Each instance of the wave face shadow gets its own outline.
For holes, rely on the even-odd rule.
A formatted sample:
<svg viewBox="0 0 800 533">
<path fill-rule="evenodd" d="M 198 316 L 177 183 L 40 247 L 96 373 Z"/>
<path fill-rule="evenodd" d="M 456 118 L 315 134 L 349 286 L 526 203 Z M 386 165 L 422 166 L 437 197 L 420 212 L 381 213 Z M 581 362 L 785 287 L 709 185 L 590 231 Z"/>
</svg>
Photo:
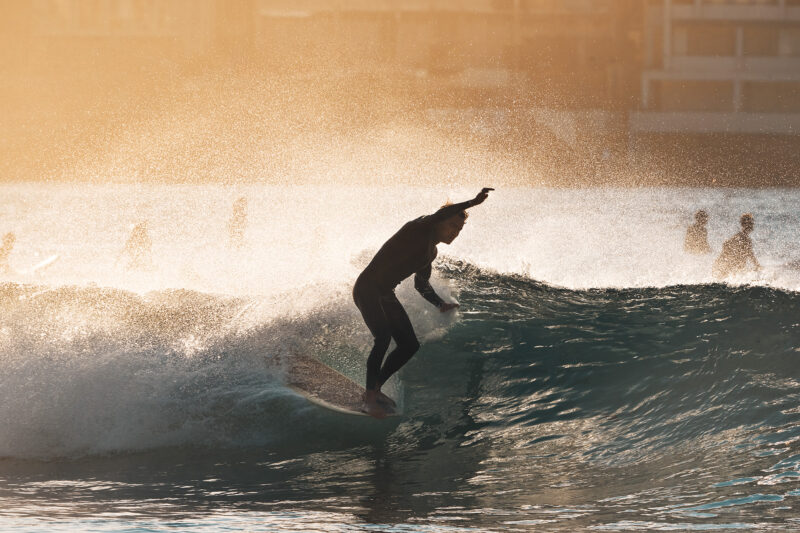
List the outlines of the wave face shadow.
<svg viewBox="0 0 800 533">
<path fill-rule="evenodd" d="M 2 285 L 3 321 L 0 330 L 0 355 L 4 369 L 0 391 L 0 457 L 66 457 L 187 446 L 221 449 L 249 447 L 290 450 L 339 449 L 388 441 L 407 449 L 432 447 L 445 434 L 467 445 L 483 441 L 504 449 L 546 442 L 571 443 L 596 460 L 632 460 L 688 442 L 714 442 L 731 432 L 794 424 L 793 403 L 800 393 L 792 376 L 797 350 L 798 294 L 773 288 L 690 285 L 661 288 L 571 290 L 549 286 L 522 276 L 497 274 L 466 263 L 445 261 L 439 273 L 463 306 L 458 318 L 444 318 L 414 299 L 410 287 L 400 287 L 424 347 L 393 382 L 389 391 L 400 400 L 406 416 L 394 425 L 372 426 L 362 417 L 338 417 L 312 406 L 285 386 L 281 358 L 296 353 L 312 355 L 360 383 L 371 340 L 346 291 L 331 293 L 320 307 L 274 316 L 269 301 L 221 296 L 182 290 L 136 294 L 114 289 Z M 594 437 L 582 444 L 570 436 L 587 432 Z"/>
</svg>

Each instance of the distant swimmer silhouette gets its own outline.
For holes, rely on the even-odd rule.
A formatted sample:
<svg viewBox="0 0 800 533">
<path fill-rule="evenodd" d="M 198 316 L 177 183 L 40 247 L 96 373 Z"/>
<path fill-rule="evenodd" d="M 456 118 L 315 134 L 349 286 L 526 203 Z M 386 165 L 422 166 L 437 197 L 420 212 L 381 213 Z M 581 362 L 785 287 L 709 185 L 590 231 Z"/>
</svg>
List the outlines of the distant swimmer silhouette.
<svg viewBox="0 0 800 533">
<path fill-rule="evenodd" d="M 684 251 L 691 254 L 701 255 L 710 253 L 711 249 L 708 243 L 707 230 L 706 223 L 707 225 L 708 217 L 707 211 L 700 210 L 695 213 L 695 222 L 687 228 L 684 244 Z"/>
<path fill-rule="evenodd" d="M 240 197 L 234 202 L 232 215 L 228 223 L 229 247 L 233 249 L 239 249 L 243 247 L 245 243 L 244 237 L 247 224 L 247 199 L 244 197 Z"/>
<path fill-rule="evenodd" d="M 125 269 L 129 270 L 135 270 L 144 271 L 153 269 L 152 252 L 152 242 L 149 235 L 147 227 L 147 222 L 143 221 L 134 226 L 129 237 L 126 242 L 124 247 L 119 256 L 117 261 L 124 256 L 126 259 Z"/>
<path fill-rule="evenodd" d="M 753 245 L 749 235 L 754 230 L 754 219 L 752 215 L 748 213 L 740 217 L 741 230 L 731 238 L 724 242 L 721 253 L 714 263 L 712 270 L 714 277 L 719 279 L 742 273 L 748 271 L 759 270 L 761 267 L 753 251 Z M 748 267 L 748 263 L 752 263 L 752 267 Z"/>
<path fill-rule="evenodd" d="M 8 232 L 3 236 L 2 243 L 0 246 L 0 274 L 4 274 L 6 275 L 13 274 L 14 272 L 10 265 L 9 258 L 10 255 L 13 250 L 16 239 L 14 232 Z"/>
<path fill-rule="evenodd" d="M 432 263 L 437 256 L 437 243 L 451 244 L 463 228 L 467 217 L 466 209 L 482 204 L 493 189 L 485 187 L 474 199 L 456 204 L 447 204 L 431 215 L 423 216 L 408 222 L 381 247 L 357 279 L 353 291 L 354 301 L 374 338 L 374 344 L 367 361 L 366 389 L 363 407 L 364 412 L 376 418 L 382 418 L 391 413 L 395 405 L 393 400 L 381 392 L 382 385 L 416 353 L 420 346 L 408 316 L 394 292 L 395 287 L 406 278 L 415 273 L 414 286 L 419 293 L 443 313 L 458 307 L 458 303 L 446 303 L 436 294 L 429 281 L 432 271 Z M 383 360 L 392 338 L 396 341 L 396 348 Z"/>
</svg>

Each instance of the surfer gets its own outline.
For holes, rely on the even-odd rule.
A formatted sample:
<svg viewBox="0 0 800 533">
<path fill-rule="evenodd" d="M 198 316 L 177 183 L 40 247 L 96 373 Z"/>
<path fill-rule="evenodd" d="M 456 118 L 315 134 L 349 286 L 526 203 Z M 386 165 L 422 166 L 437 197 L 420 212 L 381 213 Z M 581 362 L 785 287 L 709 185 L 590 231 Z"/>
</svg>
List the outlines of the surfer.
<svg viewBox="0 0 800 533">
<path fill-rule="evenodd" d="M 413 274 L 415 289 L 427 300 L 443 313 L 458 307 L 457 303 L 444 302 L 436 293 L 429 282 L 432 271 L 432 263 L 437 255 L 437 243 L 451 244 L 461 231 L 468 215 L 466 210 L 485 201 L 491 188 L 484 188 L 474 199 L 456 204 L 446 204 L 433 214 L 415 219 L 407 223 L 383 245 L 357 279 L 353 291 L 354 301 L 374 338 L 374 344 L 367 361 L 366 389 L 363 408 L 366 413 L 381 418 L 395 405 L 393 400 L 381 392 L 382 385 L 409 360 L 419 348 L 419 343 L 407 314 L 394 293 L 394 289 L 399 283 Z M 396 341 L 396 348 L 383 360 L 392 338 Z"/>
<path fill-rule="evenodd" d="M 749 270 L 760 270 L 761 266 L 754 254 L 752 241 L 748 235 L 754 230 L 754 219 L 752 215 L 748 213 L 740 217 L 741 230 L 731 238 L 724 242 L 721 253 L 714 263 L 712 272 L 715 278 L 719 279 L 744 272 L 748 270 L 748 262 L 752 262 L 753 267 Z"/>
<path fill-rule="evenodd" d="M 229 245 L 230 249 L 239 249 L 243 247 L 244 243 L 244 236 L 247 223 L 247 199 L 244 197 L 240 197 L 233 203 L 233 210 L 231 218 L 228 223 Z"/>
<path fill-rule="evenodd" d="M 152 255 L 152 242 L 149 235 L 147 227 L 147 222 L 143 221 L 134 226 L 128 239 L 119 257 L 126 256 L 128 261 L 125 267 L 129 270 L 153 270 Z"/>
<path fill-rule="evenodd" d="M 3 236 L 2 243 L 0 246 L 0 273 L 7 275 L 14 273 L 9 262 L 9 256 L 13 250 L 16 239 L 14 232 L 8 232 Z"/>
<path fill-rule="evenodd" d="M 707 230 L 706 223 L 707 225 L 708 217 L 707 211 L 700 210 L 695 213 L 695 222 L 687 228 L 684 244 L 684 251 L 691 254 L 702 255 L 710 253 L 711 249 L 708 243 Z"/>
</svg>

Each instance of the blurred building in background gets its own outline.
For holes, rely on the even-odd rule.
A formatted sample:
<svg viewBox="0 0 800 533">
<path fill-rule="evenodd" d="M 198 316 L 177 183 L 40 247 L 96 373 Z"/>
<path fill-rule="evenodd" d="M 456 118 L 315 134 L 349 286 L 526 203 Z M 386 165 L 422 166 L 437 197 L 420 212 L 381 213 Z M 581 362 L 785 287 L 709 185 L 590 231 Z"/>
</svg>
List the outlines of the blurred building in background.
<svg viewBox="0 0 800 533">
<path fill-rule="evenodd" d="M 648 4 L 645 14 L 644 67 L 641 76 L 641 109 L 631 116 L 631 127 L 635 132 L 800 134 L 800 0 L 659 0 Z"/>
<path fill-rule="evenodd" d="M 251 53 L 267 70 L 340 78 L 345 85 L 363 76 L 377 93 L 399 96 L 425 109 L 428 124 L 452 135 L 467 135 L 474 140 L 505 147 L 517 146 L 518 153 L 554 168 L 563 165 L 589 168 L 595 160 L 624 152 L 627 141 L 627 111 L 638 105 L 643 9 L 642 0 L 354 0 L 335 2 L 320 0 L 256 0 Z"/>
<path fill-rule="evenodd" d="M 186 64 L 209 68 L 224 62 L 247 63 L 251 68 L 284 74 L 340 76 L 387 75 L 445 84 L 457 101 L 473 105 L 490 96 L 502 100 L 503 95 L 522 92 L 539 105 L 567 108 L 629 109 L 638 95 L 638 43 L 641 39 L 641 0 L 106 0 L 9 0 L 0 37 L 5 63 L 43 72 L 87 69 L 111 75 L 114 70 L 181 68 Z"/>
<path fill-rule="evenodd" d="M 16 2 L 11 0 L 7 14 L 16 20 L 8 33 L 9 40 L 26 43 L 22 58 L 30 65 L 39 65 L 50 70 L 64 64 L 73 69 L 94 64 L 104 64 L 108 67 L 130 68 L 131 62 L 141 57 L 143 63 L 159 63 L 164 60 L 173 60 L 205 54 L 214 43 L 215 4 L 213 0 L 35 0 Z"/>
<path fill-rule="evenodd" d="M 538 105 L 572 109 L 612 109 L 632 112 L 630 124 L 634 132 L 754 132 L 795 133 L 800 125 L 800 0 L 194 0 L 34 0 L 17 2 L 3 15 L 3 63 L 44 64 L 47 69 L 81 62 L 128 68 L 134 55 L 146 64 L 229 61 L 244 61 L 268 71 L 345 76 L 376 72 L 446 83 L 452 92 L 468 99 L 473 90 L 477 101 L 493 90 L 500 94 L 524 95 Z"/>
<path fill-rule="evenodd" d="M 649 0 L 644 13 L 641 83 L 641 97 L 629 120 L 630 143 L 628 152 L 638 167 L 647 166 L 678 177 L 693 174 L 708 183 L 751 184 L 798 184 L 800 163 L 800 0 Z"/>
<path fill-rule="evenodd" d="M 513 90 L 534 93 L 539 104 L 563 107 L 623 107 L 631 101 L 632 84 L 636 85 L 637 71 L 631 71 L 637 53 L 632 45 L 638 37 L 637 27 L 642 24 L 638 0 L 355 0 L 344 2 L 317 0 L 256 0 L 254 50 L 271 68 L 376 72 L 389 70 L 414 73 L 417 77 L 440 81 L 446 79 L 453 92 L 468 100 L 472 89 L 477 101 L 495 88 L 502 94 Z"/>
<path fill-rule="evenodd" d="M 800 130 L 800 0 L 5 0 L 0 25 L 0 95 L 8 120 L 2 135 L 6 152 L 30 143 L 30 132 L 61 128 L 59 143 L 90 142 L 84 131 L 106 120 L 107 131 L 118 121 L 130 123 L 160 101 L 173 103 L 203 91 L 203 80 L 269 80 L 301 89 L 318 87 L 331 100 L 356 100 L 370 120 L 377 101 L 404 102 L 436 124 L 469 122 L 471 129 L 510 147 L 540 144 L 559 159 L 589 169 L 630 155 L 664 170 L 689 165 L 693 151 L 702 170 L 731 163 L 730 153 L 744 153 L 753 161 L 785 161 L 791 171 Z M 42 151 L 54 142 L 39 136 Z M 344 106 L 333 110 L 345 115 L 353 110 Z"/>
</svg>

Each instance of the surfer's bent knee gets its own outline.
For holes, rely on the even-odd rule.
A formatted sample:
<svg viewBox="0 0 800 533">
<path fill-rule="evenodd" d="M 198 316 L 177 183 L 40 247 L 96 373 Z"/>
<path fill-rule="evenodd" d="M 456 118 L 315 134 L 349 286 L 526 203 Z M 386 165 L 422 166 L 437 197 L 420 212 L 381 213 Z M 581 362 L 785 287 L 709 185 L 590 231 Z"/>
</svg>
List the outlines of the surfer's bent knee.
<svg viewBox="0 0 800 533">
<path fill-rule="evenodd" d="M 374 348 L 378 348 L 383 350 L 385 352 L 388 348 L 390 344 L 391 340 L 391 335 L 380 335 L 374 337 Z"/>
<path fill-rule="evenodd" d="M 416 338 L 403 344 L 404 350 L 413 355 L 418 351 L 421 346 L 419 342 Z"/>
</svg>

